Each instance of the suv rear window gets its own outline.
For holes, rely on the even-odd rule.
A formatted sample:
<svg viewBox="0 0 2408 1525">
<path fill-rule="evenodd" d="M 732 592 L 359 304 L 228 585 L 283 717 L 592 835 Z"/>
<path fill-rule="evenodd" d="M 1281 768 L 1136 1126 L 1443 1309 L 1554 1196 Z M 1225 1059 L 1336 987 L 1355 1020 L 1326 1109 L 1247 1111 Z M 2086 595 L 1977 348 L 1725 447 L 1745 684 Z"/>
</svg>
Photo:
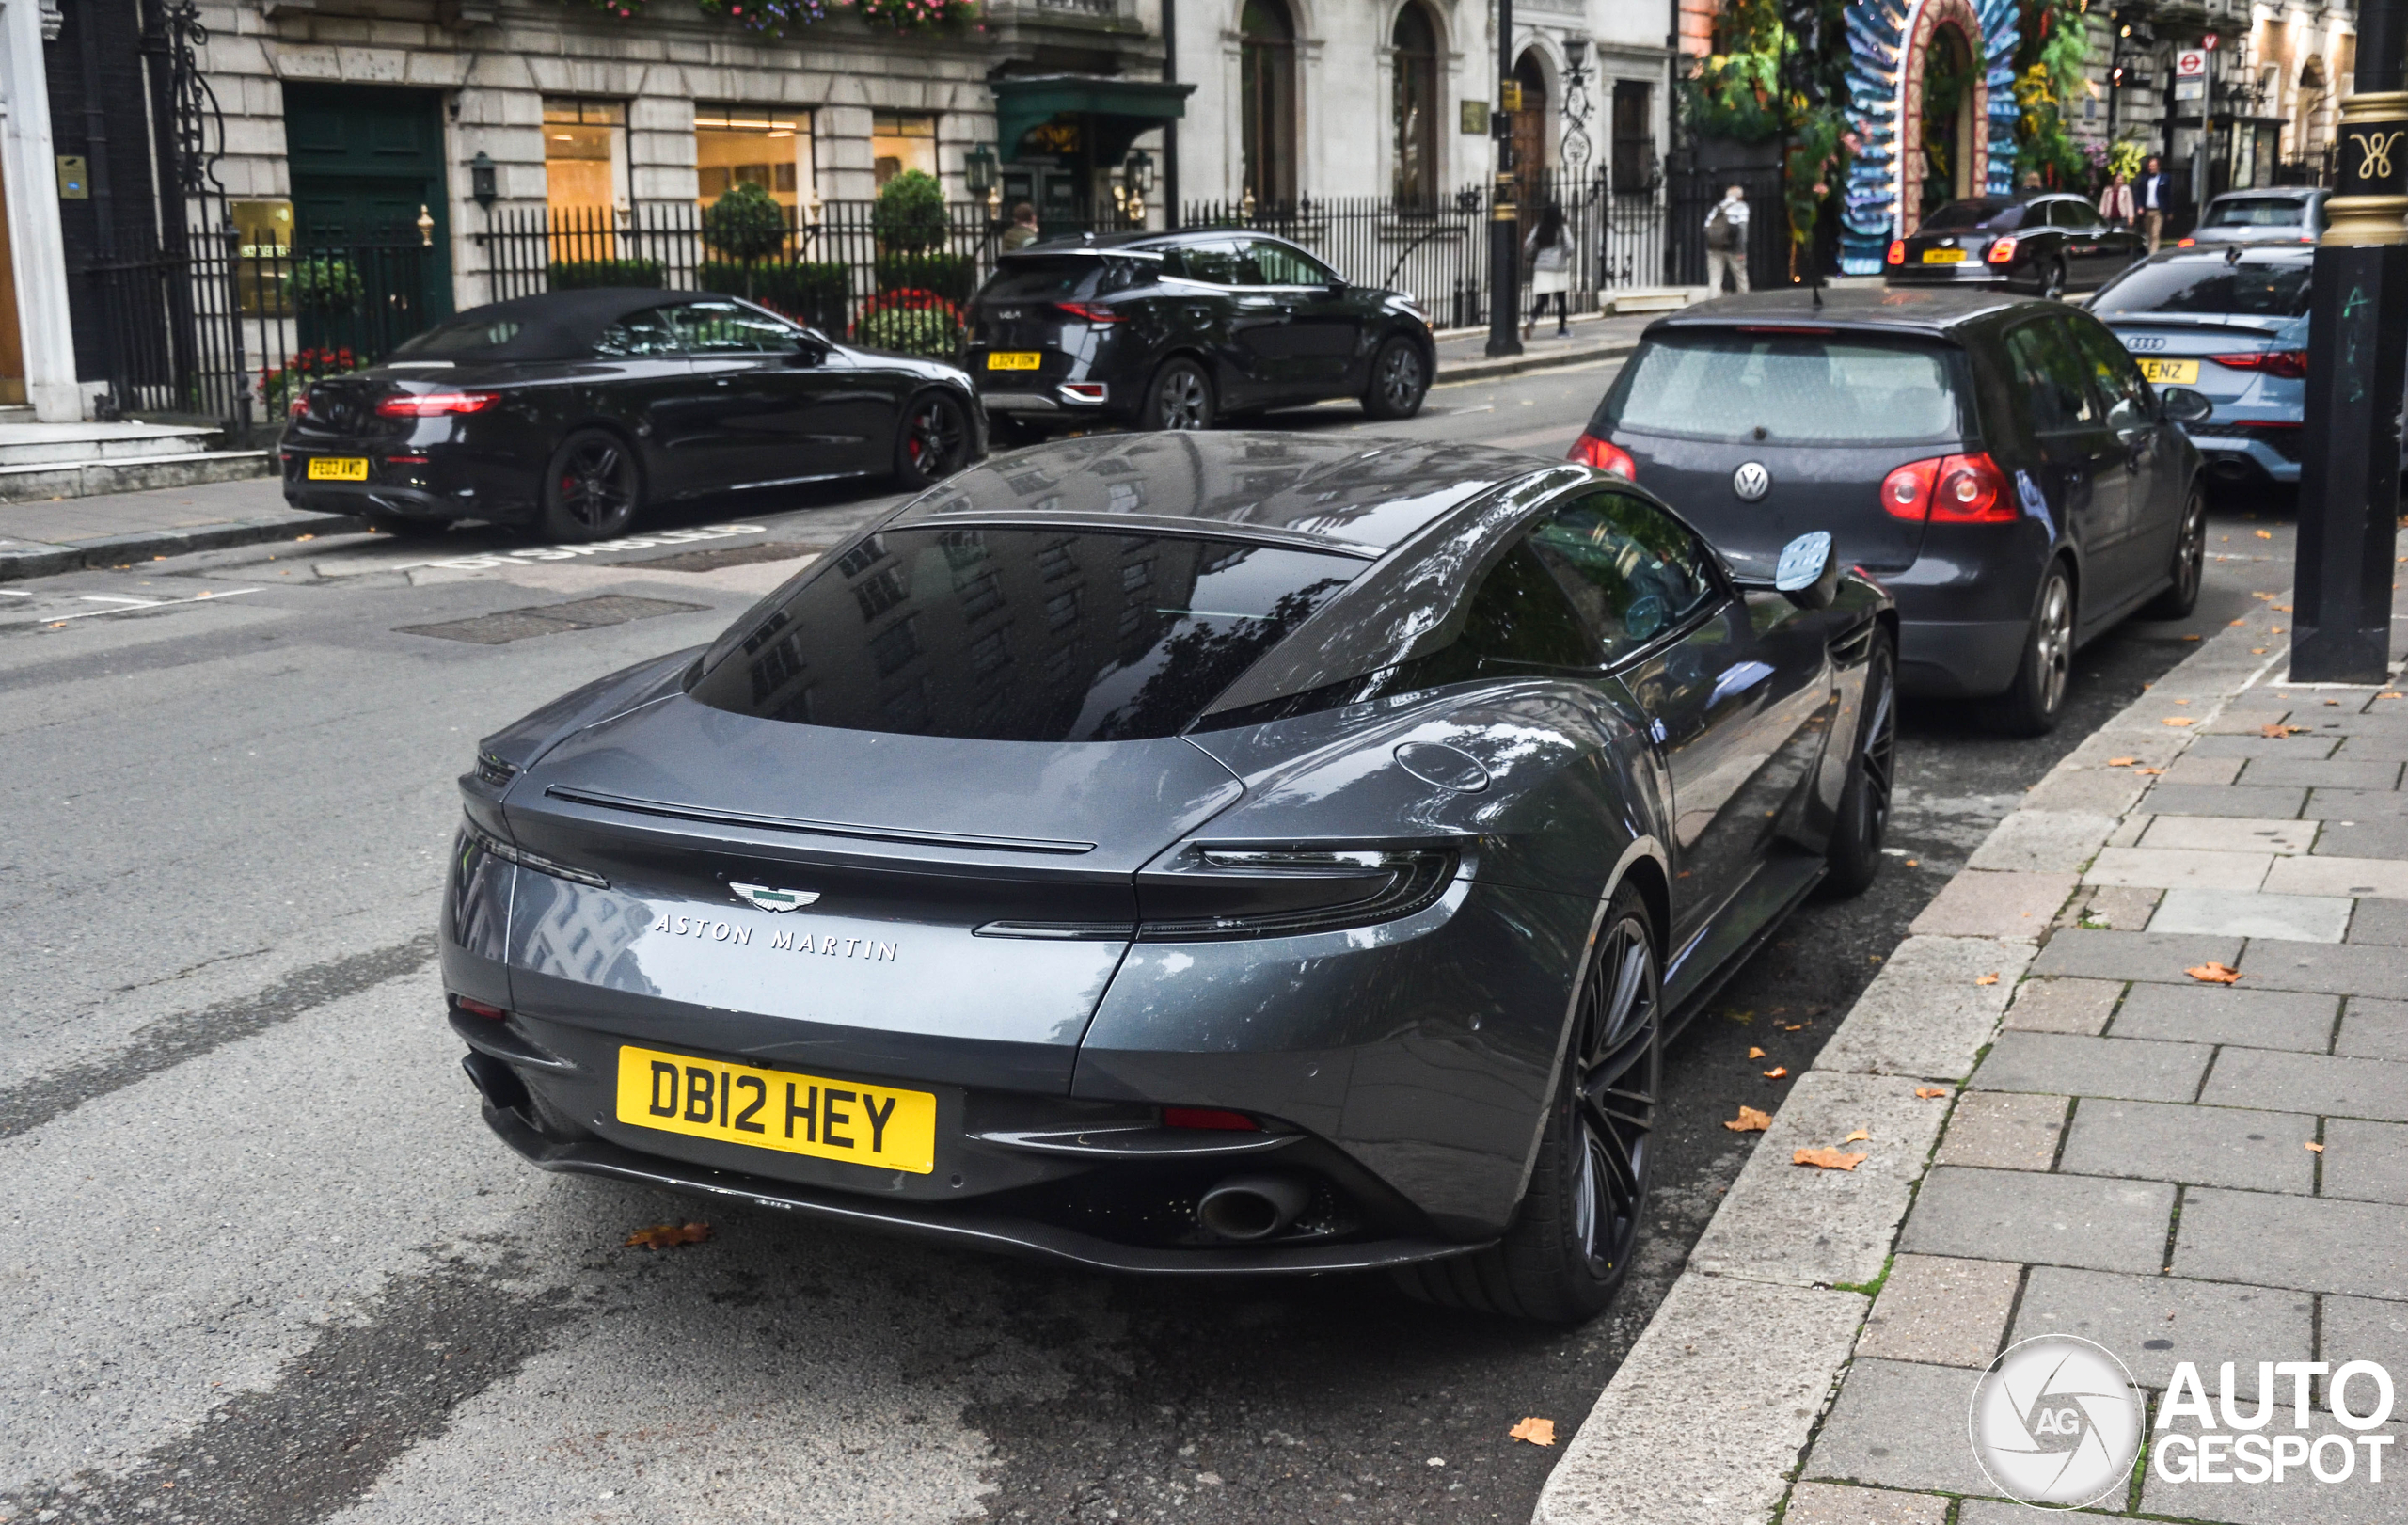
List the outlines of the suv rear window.
<svg viewBox="0 0 2408 1525">
<path fill-rule="evenodd" d="M 1043 302 L 1085 300 L 1121 291 L 1134 284 L 1134 265 L 1128 260 L 1113 260 L 1090 255 L 1018 257 L 1006 256 L 977 297 L 983 302 Z"/>
<path fill-rule="evenodd" d="M 2305 201 L 2290 198 L 2248 198 L 2216 200 L 2210 205 L 2202 226 L 2210 227 L 2297 226 L 2305 218 Z"/>
<path fill-rule="evenodd" d="M 1918 231 L 1944 231 L 1974 230 L 2011 230 L 2020 226 L 2024 220 L 2025 205 L 2000 199 L 1987 199 L 1951 202 L 1940 208 L 1919 225 Z"/>
<path fill-rule="evenodd" d="M 779 721 L 848 729 L 972 739 L 1057 742 L 1154 739 L 1180 733 L 1234 680 L 1367 564 L 1348 557 L 1223 540 L 1032 529 L 966 528 L 892 530 L 872 537 L 759 611 L 721 640 L 691 696 L 718 709 Z"/>
<path fill-rule="evenodd" d="M 1958 405 L 1964 360 L 1954 348 L 1902 340 L 1824 333 L 1703 329 L 1678 331 L 1644 342 L 1609 389 L 1589 432 L 1607 438 L 1617 429 L 1707 439 L 1755 438 L 1785 443 L 1866 444 L 1956 440 L 1965 434 Z"/>
<path fill-rule="evenodd" d="M 2311 294 L 2312 262 L 2296 256 L 2276 260 L 2245 257 L 2236 262 L 2219 254 L 2208 257 L 2187 256 L 2136 266 L 2100 291 L 2091 301 L 2091 311 L 2104 317 L 2150 313 L 2231 314 L 2293 318 L 2307 314 Z"/>
</svg>

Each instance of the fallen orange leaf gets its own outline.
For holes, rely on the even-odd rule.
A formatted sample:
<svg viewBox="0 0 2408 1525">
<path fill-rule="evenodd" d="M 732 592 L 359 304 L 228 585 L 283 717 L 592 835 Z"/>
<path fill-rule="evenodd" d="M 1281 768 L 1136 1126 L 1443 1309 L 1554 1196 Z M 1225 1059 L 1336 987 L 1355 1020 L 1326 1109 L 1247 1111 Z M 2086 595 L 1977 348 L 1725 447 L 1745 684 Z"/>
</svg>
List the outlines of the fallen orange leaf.
<svg viewBox="0 0 2408 1525">
<path fill-rule="evenodd" d="M 2232 984 L 2242 977 L 2242 973 L 2218 961 L 2211 961 L 2184 970 L 2190 977 L 2202 982 L 2224 984 Z"/>
<path fill-rule="evenodd" d="M 700 1243 L 711 1238 L 712 1231 L 707 1223 L 693 1222 L 683 1225 L 660 1224 L 636 1231 L 624 1242 L 624 1246 L 657 1249 Z"/>
<path fill-rule="evenodd" d="M 2324 1146 L 2319 1142 L 2307 1141 L 2305 1146 L 2307 1151 L 2319 1153 L 2324 1152 Z"/>
<path fill-rule="evenodd" d="M 1858 1129 L 1853 1131 L 1844 1139 L 1843 1143 L 1850 1143 L 1860 1141 L 1869 1141 L 1871 1136 L 1868 1131 L 1863 1129 Z"/>
<path fill-rule="evenodd" d="M 1862 1153 L 1844 1153 L 1836 1148 L 1799 1149 L 1793 1153 L 1793 1164 L 1810 1166 L 1820 1168 L 1851 1171 L 1869 1155 Z"/>
<path fill-rule="evenodd" d="M 2384 691 L 2378 694 L 2378 699 L 2400 699 L 2408 696 L 2397 691 Z"/>
<path fill-rule="evenodd" d="M 2183 717 L 2163 717 L 2160 723 L 2165 725 L 2179 727 L 2188 726 L 2195 723 L 2193 718 Z"/>
<path fill-rule="evenodd" d="M 1974 982 L 1977 986 L 1988 986 L 1994 985 L 1999 982 L 2000 977 L 1998 973 L 1991 973 L 1976 978 Z"/>
<path fill-rule="evenodd" d="M 2254 532 L 2258 538 L 2271 540 L 2273 537 L 2270 532 L 2261 529 Z"/>
<path fill-rule="evenodd" d="M 1743 1104 L 1738 1107 L 1738 1116 L 1734 1120 L 1724 1121 L 1723 1126 L 1728 1130 L 1739 1133 L 1766 1131 L 1771 1120 L 1770 1114 Z"/>
<path fill-rule="evenodd" d="M 1914 1094 L 1918 1099 L 1933 1099 L 1944 1097 L 1949 1093 L 1944 1088 L 1916 1088 Z"/>
<path fill-rule="evenodd" d="M 1766 1078 L 1783 1078 L 1789 1073 L 1785 1067 L 1776 1067 L 1763 1072 Z"/>
<path fill-rule="evenodd" d="M 2163 770 L 2156 768 L 2141 768 L 2133 770 L 2136 775 L 2154 776 L 2162 775 Z"/>
<path fill-rule="evenodd" d="M 2308 728 L 2279 722 L 2270 722 L 2260 726 L 2260 734 L 2270 739 L 2281 739 L 2296 734 L 2304 734 Z"/>
<path fill-rule="evenodd" d="M 2107 766 L 2114 768 L 2120 768 L 2133 766 L 2141 760 L 2135 756 L 2113 757 L 2108 760 Z"/>
<path fill-rule="evenodd" d="M 1526 1417 L 1509 1431 L 1509 1438 L 1545 1447 L 1550 1447 L 1556 1444 L 1555 1425 L 1553 1420 L 1538 1417 Z"/>
<path fill-rule="evenodd" d="M 1766 1056 L 1766 1051 L 1758 1047 L 1751 1047 L 1747 1056 L 1751 1059 L 1760 1058 Z"/>
</svg>

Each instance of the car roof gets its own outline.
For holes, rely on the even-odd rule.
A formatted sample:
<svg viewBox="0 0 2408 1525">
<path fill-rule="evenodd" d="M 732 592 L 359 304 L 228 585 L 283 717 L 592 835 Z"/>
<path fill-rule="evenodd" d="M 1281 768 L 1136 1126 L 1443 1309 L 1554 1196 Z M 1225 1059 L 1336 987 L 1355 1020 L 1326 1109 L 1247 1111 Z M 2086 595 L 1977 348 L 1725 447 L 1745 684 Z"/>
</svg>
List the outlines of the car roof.
<svg viewBox="0 0 2408 1525">
<path fill-rule="evenodd" d="M 506 342 L 481 352 L 481 357 L 507 360 L 575 357 L 588 355 L 608 326 L 639 311 L 684 302 L 742 300 L 716 293 L 634 287 L 608 287 L 534 294 L 472 308 L 433 326 L 508 322 L 518 324 L 518 332 Z"/>
<path fill-rule="evenodd" d="M 998 257 L 1006 260 L 1019 260 L 1036 256 L 1085 253 L 1146 256 L 1159 254 L 1169 249 L 1241 236 L 1284 243 L 1291 242 L 1270 232 L 1240 228 L 1185 230 L 1172 232 L 1078 233 L 1040 239 Z"/>
<path fill-rule="evenodd" d="M 1096 435 L 995 456 L 951 478 L 903 507 L 881 529 L 974 523 L 1054 524 L 1116 532 L 1196 533 L 1211 525 L 1227 526 L 1231 538 L 1280 542 L 1369 558 L 1384 553 L 1478 496 L 1551 468 L 1530 456 L 1479 445 L 1335 438 L 1291 433 L 1212 431 Z"/>
<path fill-rule="evenodd" d="M 2255 199 L 2281 199 L 2305 200 L 2330 194 L 2321 187 L 2283 186 L 2227 191 L 2211 198 L 2209 204 L 2229 200 Z"/>
<path fill-rule="evenodd" d="M 2221 242 L 2192 246 L 2166 248 L 2140 262 L 2146 264 L 2218 262 L 2235 262 L 2244 263 L 2279 262 L 2312 262 L 2316 252 L 2315 246 L 2284 241 L 2280 242 Z"/>
<path fill-rule="evenodd" d="M 1721 297 L 1668 313 L 1650 324 L 1642 338 L 1685 328 L 1719 327 L 1763 323 L 1792 326 L 1819 326 L 1944 333 L 2024 307 L 2056 307 L 2037 300 L 1999 292 L 1906 287 L 1887 288 L 1849 286 L 1823 289 L 1819 304 L 1809 288 L 1795 287 Z"/>
</svg>

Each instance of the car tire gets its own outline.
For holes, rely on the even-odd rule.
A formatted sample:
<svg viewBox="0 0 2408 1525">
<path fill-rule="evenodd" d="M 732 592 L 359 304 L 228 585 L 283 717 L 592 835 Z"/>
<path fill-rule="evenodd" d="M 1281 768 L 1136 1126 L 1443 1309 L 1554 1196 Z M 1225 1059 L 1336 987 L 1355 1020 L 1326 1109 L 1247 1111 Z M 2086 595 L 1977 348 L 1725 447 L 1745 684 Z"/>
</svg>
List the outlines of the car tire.
<svg viewBox="0 0 2408 1525">
<path fill-rule="evenodd" d="M 2206 508 L 2203 489 L 2195 483 L 2190 488 L 2170 571 L 2171 584 L 2144 610 L 2143 617 L 2157 620 L 2178 620 L 2188 618 L 2195 607 L 2203 580 L 2206 536 Z"/>
<path fill-rule="evenodd" d="M 602 428 L 574 430 L 554 452 L 543 484 L 541 526 L 545 533 L 556 541 L 578 543 L 604 540 L 624 533 L 643 507 L 642 468 L 624 437 Z"/>
<path fill-rule="evenodd" d="M 2052 562 L 2044 576 L 2027 632 L 2020 659 L 2013 682 L 1994 705 L 1990 716 L 1998 730 L 2014 737 L 2037 737 L 2055 729 L 2069 681 L 2076 626 L 2076 606 L 2073 586 L 2064 562 Z"/>
<path fill-rule="evenodd" d="M 1407 1294 L 1432 1303 L 1539 1322 L 1572 1325 L 1603 1311 L 1628 1275 L 1642 1231 L 1661 1096 L 1663 1017 L 1659 944 L 1649 907 L 1636 887 L 1625 882 L 1613 896 L 1590 958 L 1525 1198 L 1502 1240 L 1471 1253 L 1402 1268 L 1396 1278 Z"/>
<path fill-rule="evenodd" d="M 968 464 L 973 438 L 967 413 L 958 400 L 937 390 L 915 395 L 904 410 L 897 426 L 893 474 L 898 485 L 910 491 L 924 488 L 963 469 Z"/>
<path fill-rule="evenodd" d="M 2063 255 L 2052 255 L 2041 267 L 2039 294 L 2045 299 L 2059 299 L 2064 295 L 2067 282 L 2067 270 Z"/>
<path fill-rule="evenodd" d="M 1370 382 L 1360 400 L 1366 415 L 1376 420 L 1404 420 L 1416 416 L 1422 406 L 1431 380 L 1421 347 L 1404 336 L 1392 336 L 1378 348 L 1372 361 Z"/>
<path fill-rule="evenodd" d="M 359 516 L 372 531 L 407 539 L 423 539 L 437 536 L 447 532 L 452 526 L 452 520 L 428 520 L 369 511 Z"/>
<path fill-rule="evenodd" d="M 1878 876 L 1893 789 L 1897 714 L 1894 650 L 1888 628 L 1877 626 L 1866 659 L 1860 707 L 1861 721 L 1826 855 L 1827 871 L 1821 889 L 1827 898 L 1851 898 L 1868 889 Z"/>
<path fill-rule="evenodd" d="M 1147 387 L 1138 423 L 1145 430 L 1199 431 L 1212 429 L 1216 412 L 1212 378 L 1201 365 L 1187 357 L 1175 357 L 1162 364 Z"/>
</svg>

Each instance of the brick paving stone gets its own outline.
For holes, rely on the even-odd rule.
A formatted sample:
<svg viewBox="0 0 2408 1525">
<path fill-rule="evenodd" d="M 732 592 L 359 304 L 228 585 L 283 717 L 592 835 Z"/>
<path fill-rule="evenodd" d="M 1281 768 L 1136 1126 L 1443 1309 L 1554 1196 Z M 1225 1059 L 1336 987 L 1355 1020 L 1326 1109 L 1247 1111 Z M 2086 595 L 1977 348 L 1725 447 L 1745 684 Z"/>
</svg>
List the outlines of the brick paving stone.
<svg viewBox="0 0 2408 1525">
<path fill-rule="evenodd" d="M 2316 1190 L 2316 1156 L 2303 1146 L 2317 1136 L 2314 1116 L 2212 1106 L 2178 1105 L 2083 1097 L 2077 1103 L 2057 1169 L 2068 1173 L 2153 1179 L 2186 1183 L 2308 1195 Z"/>
<path fill-rule="evenodd" d="M 2385 790 L 2398 787 L 2401 764 L 2396 761 L 2357 761 L 2320 760 L 2305 757 L 2258 757 L 2250 760 L 2238 780 L 2240 786 L 2296 786 L 2354 789 Z"/>
<path fill-rule="evenodd" d="M 2312 821 L 2225 817 L 2155 816 L 2137 845 L 2147 848 L 2241 852 L 2296 854 L 2308 851 L 2317 835 L 2318 824 Z"/>
<path fill-rule="evenodd" d="M 1813 1479 L 1841 1478 L 1904 1488 L 1935 1488 L 1962 1493 L 1994 1494 L 1968 1442 L 1963 1420 L 1980 1373 L 1963 1368 L 1862 1358 L 1852 1363 L 1839 1396 L 1808 1457 L 1803 1475 Z M 1934 1423 L 1933 1415 L 1951 1415 L 1953 1422 Z"/>
<path fill-rule="evenodd" d="M 2400 1374 L 2408 1373 L 2408 1303 L 2327 1295 L 2321 1299 L 2319 1358 L 2334 1367 L 2351 1360 L 2365 1359 L 2383 1365 L 2400 1384 Z"/>
<path fill-rule="evenodd" d="M 1939 1166 L 1928 1173 L 1899 1243 L 1901 1251 L 2152 1274 L 2161 1269 L 2177 1189 L 2169 1183 Z M 2273 1201 L 2316 1203 L 2314 1199 L 2268 1198 Z"/>
<path fill-rule="evenodd" d="M 2321 788 L 2311 790 L 2305 806 L 2298 813 L 2307 818 L 2356 820 L 2408 818 L 2408 791 L 2387 792 Z"/>
<path fill-rule="evenodd" d="M 2203 1104 L 2264 1108 L 2333 1117 L 2353 1117 L 2394 1121 L 2408 1120 L 2408 1066 L 2358 1057 L 2235 1048 L 2221 1051 L 2200 1099 Z"/>
<path fill-rule="evenodd" d="M 1803 1482 L 1796 1485 L 1783 1517 L 1784 1525 L 1943 1525 L 1951 1500 L 1941 1495 Z"/>
<path fill-rule="evenodd" d="M 2192 888 L 2169 889 L 2148 924 L 2148 929 L 2165 933 L 2211 933 L 2303 942 L 2336 943 L 2342 941 L 2354 904 L 2349 898 Z"/>
<path fill-rule="evenodd" d="M 2158 786 L 2182 785 L 2215 786 L 2230 786 L 2234 783 L 2245 759 L 2185 755 L 2165 767 Z"/>
<path fill-rule="evenodd" d="M 2160 782 L 2147 795 L 2145 807 L 2154 814 L 2249 817 L 2266 818 L 2288 818 L 2299 816 L 2307 792 L 2304 787 L 2244 786 L 2240 785 L 2218 786 Z"/>
<path fill-rule="evenodd" d="M 1960 1094 L 1953 1109 L 1937 1154 L 1938 1163 L 1968 1167 L 2036 1171 L 2049 1170 L 2053 1163 L 2069 1100 L 2068 1096 L 2028 1093 L 1970 1091 Z"/>
<path fill-rule="evenodd" d="M 2204 1044 L 2023 1032 L 2002 1032 L 1972 1075 L 1971 1085 L 1977 1090 L 2037 1092 L 2184 1103 L 2192 1101 L 2214 1050 Z"/>
<path fill-rule="evenodd" d="M 2298 1292 L 2148 1275 L 2144 1277 L 2036 1265 L 2031 1270 L 2017 1314 L 2010 1342 L 2050 1334 L 2071 1334 L 2104 1345 L 2122 1360 L 2141 1387 L 2162 1391 L 2179 1360 L 2196 1362 L 2212 1388 L 2221 1362 L 2236 1360 L 2236 1396 L 2257 1397 L 2258 1360 L 2313 1359 L 2315 1340 L 2313 1298 Z M 2287 1394 L 2289 1383 L 2277 1380 L 2278 1395 Z"/>
<path fill-rule="evenodd" d="M 2408 761 L 2408 736 L 2388 735 L 2384 736 L 2353 736 L 2343 740 L 2332 755 L 2338 761 Z"/>
<path fill-rule="evenodd" d="M 2321 1054 L 2329 1048 L 2340 1005 L 2337 997 L 2315 993 L 2269 991 L 2194 984 L 2186 986 L 2135 984 L 2116 1012 L 2112 1030 L 2115 1037 L 2294 1050 Z"/>
<path fill-rule="evenodd" d="M 2030 808 L 2063 812 L 2120 814 L 2131 809 L 2149 785 L 2149 777 L 2120 769 L 2060 768 L 2026 793 L 2025 802 Z"/>
<path fill-rule="evenodd" d="M 2323 1137 L 2322 1176 L 2319 1195 L 2328 1198 L 2408 1204 L 2408 1128 L 2399 1124 L 2337 1118 L 2327 1121 Z"/>
<path fill-rule="evenodd" d="M 2340 1055 L 2408 1063 L 2408 1002 L 2353 997 L 2346 1004 L 2334 1052 Z"/>
<path fill-rule="evenodd" d="M 2209 757 L 2252 759 L 2272 758 L 2298 758 L 2317 761 L 2327 757 L 2341 744 L 2339 739 L 2306 735 L 2275 739 L 2254 733 L 2242 735 L 2219 734 L 2201 736 L 2194 742 L 2187 755 Z M 2267 720 L 2253 724 L 2275 723 Z"/>
<path fill-rule="evenodd" d="M 1858 1346 L 1858 1356 L 1975 1368 L 1985 1368 L 1998 1353 L 2021 1277 L 2021 1267 L 2007 1263 L 1907 1254 L 1894 1257 L 1885 1283 L 1869 1314 Z"/>
<path fill-rule="evenodd" d="M 2113 814 L 2018 810 L 2004 817 L 1969 858 L 1970 867 L 2005 871 L 2073 871 L 2084 866 L 2117 825 L 2118 818 Z"/>
<path fill-rule="evenodd" d="M 2242 972 L 2249 988 L 2320 991 L 2341 994 L 2390 995 L 2408 989 L 2408 948 L 2367 944 L 2311 945 L 2266 939 L 2252 943 L 2233 964 Z"/>
<path fill-rule="evenodd" d="M 2036 976 L 2071 976 L 2125 980 L 2146 980 L 2190 983 L 2184 969 L 2213 961 L 2234 964 L 2242 956 L 2243 941 L 2233 937 L 2153 934 L 2076 929 L 2057 932 L 2042 947 L 2027 973 Z"/>
<path fill-rule="evenodd" d="M 2102 850 L 2082 876 L 2087 883 L 2167 887 L 2187 886 L 2249 891 L 2264 882 L 2274 859 L 2263 851 L 2253 853 L 2109 847 Z"/>
<path fill-rule="evenodd" d="M 2096 1036 L 2103 1031 L 2124 988 L 2117 981 L 2086 979 L 2028 979 L 2019 985 L 2004 1020 L 2006 1030 L 2053 1032 Z"/>
<path fill-rule="evenodd" d="M 1968 1498 L 1961 1503 L 1957 1525 L 2034 1525 L 2033 1506 L 1992 1499 Z M 2051 1517 L 2080 1521 L 2097 1518 L 2114 1518 L 2122 1511 L 2122 1496 L 2117 1495 L 2089 1509 Z"/>
<path fill-rule="evenodd" d="M 2408 1206 L 2195 1187 L 2186 1191 L 2172 1266 L 2175 1276 L 2396 1299 L 2408 1297 Z M 1920 1209 L 1908 1225 L 1911 1238 Z"/>
<path fill-rule="evenodd" d="M 2052 917 L 2076 888 L 2077 876 L 2069 872 L 1997 872 L 1967 868 L 1952 878 L 1909 926 L 1910 934 L 2004 938 L 2037 941 L 2049 926 Z"/>
<path fill-rule="evenodd" d="M 2242 1484 L 2234 1480 L 2228 1455 L 2219 1482 L 2169 1483 L 2152 1467 L 2146 1475 L 2141 1506 L 2145 1514 L 2228 1525 L 2398 1525 L 2402 1515 L 2396 1458 L 2403 1453 L 2400 1425 L 2386 1425 L 2371 1433 L 2388 1438 L 2382 1485 L 2368 1484 L 2365 1447 L 2355 1446 L 2356 1435 L 2337 1426 L 2328 1414 L 2313 1415 L 2305 1437 L 2291 1429 L 2287 1400 L 2278 1422 L 2265 1433 L 2270 1438 L 2289 1435 L 2313 1442 L 2328 1433 L 2352 1442 L 2353 1466 L 2348 1481 L 2321 1484 L 2306 1467 L 2287 1467 L 2284 1480 Z M 2178 1417 L 2166 1433 L 2195 1437 L 2199 1427 L 2194 1419 Z M 2327 1467 L 2339 1464 L 2333 1448 L 2327 1447 Z M 2213 1374 L 2209 1374 L 2211 1404 Z"/>
<path fill-rule="evenodd" d="M 2347 937 L 2348 942 L 2408 946 L 2408 901 L 2368 898 L 2358 901 Z"/>
<path fill-rule="evenodd" d="M 2380 858 L 2318 854 L 2313 856 L 2286 858 L 2275 863 L 2264 882 L 2264 888 L 2273 893 L 2332 896 L 2368 896 L 2408 900 L 2408 861 Z"/>
<path fill-rule="evenodd" d="M 2068 909 L 2078 913 L 2061 919 L 2063 925 L 2102 929 L 2137 931 L 2145 929 L 2164 892 L 2153 887 L 2115 885 L 2087 885 Z"/>
<path fill-rule="evenodd" d="M 2408 858 L 2408 817 L 2385 817 L 2342 823 L 2326 821 L 2316 850 L 2321 855 L 2384 858 Z"/>
</svg>

